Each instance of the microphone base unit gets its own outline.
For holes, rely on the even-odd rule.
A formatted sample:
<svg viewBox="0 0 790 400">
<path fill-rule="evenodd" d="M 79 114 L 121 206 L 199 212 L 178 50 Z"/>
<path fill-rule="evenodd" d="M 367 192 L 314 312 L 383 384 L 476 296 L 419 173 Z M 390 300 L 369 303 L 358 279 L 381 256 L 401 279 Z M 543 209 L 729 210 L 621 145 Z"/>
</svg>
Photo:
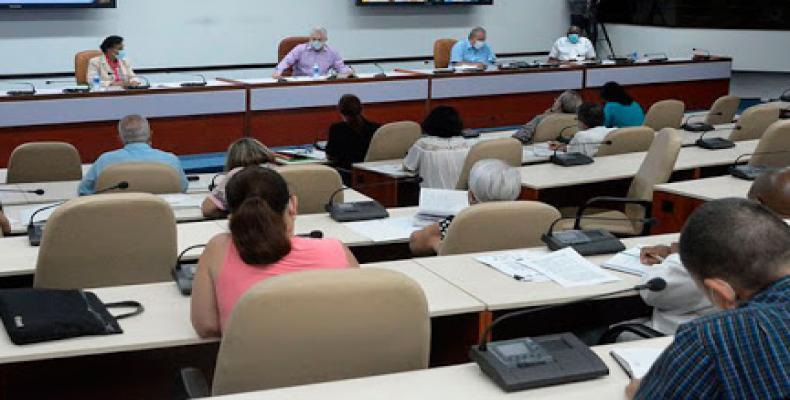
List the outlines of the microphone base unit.
<svg viewBox="0 0 790 400">
<path fill-rule="evenodd" d="M 718 150 L 734 148 L 735 147 L 735 143 L 729 140 L 721 138 L 709 138 L 705 139 L 700 139 L 695 142 L 698 147 L 710 150 Z"/>
<path fill-rule="evenodd" d="M 542 240 L 550 250 L 555 251 L 570 247 L 583 256 L 588 256 L 618 253 L 626 249 L 622 241 L 609 232 L 600 229 L 594 230 L 573 230 L 553 233 L 550 235 L 543 235 Z"/>
<path fill-rule="evenodd" d="M 762 174 L 772 169 L 762 166 L 740 165 L 742 166 L 734 166 L 730 168 L 729 172 L 733 177 L 749 181 L 753 181 Z"/>
<path fill-rule="evenodd" d="M 681 129 L 691 132 L 707 132 L 714 131 L 715 127 L 709 124 L 705 123 L 688 123 L 681 126 Z"/>
<path fill-rule="evenodd" d="M 564 333 L 533 338 L 524 338 L 488 343 L 484 349 L 474 345 L 469 352 L 469 356 L 505 393 L 595 379 L 609 374 L 609 369 L 601 359 L 587 346 L 571 333 Z"/>
<path fill-rule="evenodd" d="M 36 94 L 36 90 L 11 90 L 13 91 L 8 91 L 5 93 L 9 96 L 15 96 L 13 97 L 20 96 L 32 96 Z"/>
<path fill-rule="evenodd" d="M 462 131 L 462 137 L 465 139 L 472 139 L 479 138 L 481 135 L 479 131 L 470 129 L 465 129 L 467 130 Z"/>
<path fill-rule="evenodd" d="M 208 85 L 207 82 L 185 82 L 180 84 L 181 87 L 186 87 L 184 88 L 193 87 L 204 87 Z"/>
<path fill-rule="evenodd" d="M 68 94 L 83 94 L 90 93 L 90 88 L 88 87 L 75 87 L 71 88 L 64 88 L 61 93 Z"/>
<path fill-rule="evenodd" d="M 139 90 L 147 90 L 151 88 L 151 85 L 144 84 L 146 85 L 130 85 L 125 87 L 126 90 L 130 90 L 134 91 Z"/>
<path fill-rule="evenodd" d="M 27 228 L 27 233 L 29 240 L 30 245 L 34 247 L 39 247 L 42 240 L 44 227 L 45 223 L 43 222 L 34 222 L 36 223 L 29 224 Z"/>
<path fill-rule="evenodd" d="M 369 201 L 365 202 L 345 203 L 336 203 L 331 205 L 329 212 L 332 219 L 338 222 L 346 222 L 363 221 L 389 218 L 389 214 L 385 208 L 379 203 L 375 201 Z"/>
<path fill-rule="evenodd" d="M 660 57 L 656 58 L 649 58 L 648 61 L 650 63 L 661 63 L 669 61 L 670 60 L 666 57 Z"/>
<path fill-rule="evenodd" d="M 550 160 L 553 164 L 565 167 L 579 166 L 584 165 L 588 165 L 594 163 L 593 158 L 580 153 L 569 153 L 563 154 L 559 153 L 551 156 Z"/>
<path fill-rule="evenodd" d="M 193 281 L 197 267 L 197 263 L 179 263 L 171 270 L 171 274 L 180 292 L 185 296 L 190 296 L 192 292 Z"/>
</svg>

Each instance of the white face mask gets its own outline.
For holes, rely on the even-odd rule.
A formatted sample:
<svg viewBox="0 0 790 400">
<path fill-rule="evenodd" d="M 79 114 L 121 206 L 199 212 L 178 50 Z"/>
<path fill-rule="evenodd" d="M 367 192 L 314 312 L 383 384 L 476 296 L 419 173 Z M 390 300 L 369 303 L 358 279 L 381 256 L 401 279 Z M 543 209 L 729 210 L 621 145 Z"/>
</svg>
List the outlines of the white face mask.
<svg viewBox="0 0 790 400">
<path fill-rule="evenodd" d="M 473 46 L 473 47 L 478 50 L 482 49 L 485 45 L 485 41 L 483 41 L 477 40 Z"/>
<path fill-rule="evenodd" d="M 313 49 L 317 51 L 321 50 L 324 46 L 324 44 L 322 41 L 318 40 L 311 40 L 310 44 Z"/>
</svg>

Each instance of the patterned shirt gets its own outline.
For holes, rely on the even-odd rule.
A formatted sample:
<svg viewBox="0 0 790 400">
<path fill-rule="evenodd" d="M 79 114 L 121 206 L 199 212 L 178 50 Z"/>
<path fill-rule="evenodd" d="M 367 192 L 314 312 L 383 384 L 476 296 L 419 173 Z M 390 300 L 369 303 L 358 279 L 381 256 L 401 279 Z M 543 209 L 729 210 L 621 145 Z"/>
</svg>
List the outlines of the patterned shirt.
<svg viewBox="0 0 790 400">
<path fill-rule="evenodd" d="M 781 279 L 749 300 L 737 309 L 704 317 L 682 326 L 678 331 L 673 343 L 657 361 L 643 381 L 635 399 L 790 399 L 790 276 Z"/>
</svg>

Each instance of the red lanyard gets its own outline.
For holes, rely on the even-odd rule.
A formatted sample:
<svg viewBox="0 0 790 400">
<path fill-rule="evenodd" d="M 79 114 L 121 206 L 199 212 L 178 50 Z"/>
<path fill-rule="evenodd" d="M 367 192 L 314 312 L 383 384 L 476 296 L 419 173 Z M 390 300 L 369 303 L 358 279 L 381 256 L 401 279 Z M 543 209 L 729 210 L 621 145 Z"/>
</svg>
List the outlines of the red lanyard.
<svg viewBox="0 0 790 400">
<path fill-rule="evenodd" d="M 114 77 L 116 82 L 120 82 L 122 80 L 120 72 L 121 70 L 120 60 L 116 59 L 116 62 L 114 63 L 109 60 L 109 58 L 106 58 L 108 64 L 113 70 Z"/>
</svg>

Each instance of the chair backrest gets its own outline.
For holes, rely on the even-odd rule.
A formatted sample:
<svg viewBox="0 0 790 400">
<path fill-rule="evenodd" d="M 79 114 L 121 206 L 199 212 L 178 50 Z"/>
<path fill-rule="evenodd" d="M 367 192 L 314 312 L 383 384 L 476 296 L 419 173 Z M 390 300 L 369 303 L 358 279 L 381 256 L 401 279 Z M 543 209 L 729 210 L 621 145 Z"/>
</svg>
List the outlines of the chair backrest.
<svg viewBox="0 0 790 400">
<path fill-rule="evenodd" d="M 78 85 L 85 85 L 89 84 L 87 75 L 88 67 L 90 60 L 103 54 L 100 50 L 87 50 L 79 52 L 75 55 L 75 80 Z"/>
<path fill-rule="evenodd" d="M 128 189 L 122 190 L 117 190 L 117 192 L 133 192 L 157 194 L 179 193 L 183 191 L 180 177 L 178 172 L 169 165 L 160 163 L 140 163 L 134 162 L 111 165 L 100 173 L 96 182 L 95 187 L 97 191 L 115 186 L 119 183 L 125 181 L 129 183 Z"/>
<path fill-rule="evenodd" d="M 596 157 L 607 156 L 630 153 L 648 151 L 656 135 L 652 128 L 644 126 L 642 127 L 637 127 L 623 128 L 612 131 L 605 137 L 604 141 L 611 141 L 612 145 L 601 145 L 598 150 Z"/>
<path fill-rule="evenodd" d="M 423 133 L 421 127 L 418 123 L 411 121 L 401 121 L 383 125 L 376 131 L 371 140 L 370 145 L 365 158 L 366 162 L 400 159 L 405 157 L 409 150 L 419 139 Z"/>
<path fill-rule="evenodd" d="M 741 99 L 737 96 L 727 95 L 719 98 L 715 101 L 706 117 L 705 122 L 711 125 L 717 125 L 731 123 L 734 119 L 740 105 Z"/>
<path fill-rule="evenodd" d="M 153 195 L 140 193 L 119 193 L 84 197 L 72 200 L 59 207 L 48 220 L 41 243 L 34 280 L 34 287 L 65 289 L 105 287 L 171 281 L 170 270 L 175 264 L 177 253 L 176 221 L 171 207 L 163 200 Z"/>
<path fill-rule="evenodd" d="M 755 155 L 751 157 L 749 164 L 756 166 L 764 166 L 772 168 L 782 168 L 790 166 L 790 120 L 780 120 L 771 125 L 762 136 L 755 150 Z"/>
<path fill-rule="evenodd" d="M 319 165 L 300 165 L 277 168 L 277 170 L 287 183 L 292 194 L 297 196 L 299 205 L 298 214 L 310 214 L 325 213 L 325 205 L 329 202 L 332 195 L 343 187 L 342 178 L 336 170 L 327 166 Z M 334 198 L 335 202 L 342 202 L 344 198 L 343 192 L 339 192 Z"/>
<path fill-rule="evenodd" d="M 363 269 L 308 271 L 284 275 L 269 279 L 250 289 L 234 308 L 224 333 L 217 360 L 212 391 L 218 395 L 400 372 L 427 368 L 430 348 L 430 320 L 426 299 L 419 285 L 401 273 L 382 269 Z"/>
<path fill-rule="evenodd" d="M 57 142 L 35 142 L 23 144 L 14 149 L 9 159 L 6 182 L 10 184 L 82 180 L 81 158 L 77 149 L 69 143 Z"/>
<path fill-rule="evenodd" d="M 455 189 L 462 190 L 468 190 L 468 185 L 469 175 L 472 168 L 478 161 L 486 159 L 497 159 L 502 161 L 513 167 L 520 167 L 522 162 L 523 151 L 521 142 L 513 138 L 502 138 L 491 140 L 484 140 L 474 145 L 469 151 L 466 158 L 457 184 Z"/>
<path fill-rule="evenodd" d="M 664 100 L 653 104 L 646 115 L 643 125 L 651 128 L 657 132 L 665 128 L 669 128 L 678 129 L 682 125 L 685 111 L 685 105 L 682 101 L 676 100 Z"/>
<path fill-rule="evenodd" d="M 294 36 L 292 37 L 287 37 L 280 41 L 278 48 L 278 53 L 277 57 L 278 63 L 282 61 L 296 46 L 306 43 L 310 41 L 310 37 L 304 36 Z M 289 69 L 283 72 L 283 76 L 290 76 L 292 73 L 292 69 Z"/>
<path fill-rule="evenodd" d="M 513 201 L 511 202 L 496 202 L 476 204 L 464 210 L 454 218 L 442 243 L 437 254 L 441 256 L 512 249 L 542 246 L 541 235 L 545 233 L 553 222 L 562 216 L 556 208 L 540 202 L 528 201 Z"/>
<path fill-rule="evenodd" d="M 578 131 L 578 122 L 576 114 L 559 113 L 557 114 L 552 114 L 545 117 L 538 123 L 533 140 L 534 143 L 538 143 L 556 140 L 561 135 L 567 138 L 572 138 Z"/>
<path fill-rule="evenodd" d="M 628 192 L 628 198 L 651 201 L 653 197 L 653 189 L 655 185 L 667 183 L 672 175 L 682 144 L 681 134 L 677 130 L 668 128 L 657 133 L 637 173 L 633 179 Z M 627 205 L 625 212 L 631 218 L 637 219 L 644 218 L 644 209 L 637 205 Z M 643 224 L 634 222 L 636 232 L 641 232 Z"/>
<path fill-rule="evenodd" d="M 453 46 L 458 42 L 456 39 L 445 39 L 437 39 L 434 44 L 434 62 L 435 68 L 445 68 L 449 67 L 451 58 L 451 54 Z"/>
<path fill-rule="evenodd" d="M 781 113 L 781 107 L 771 104 L 753 106 L 745 110 L 736 124 L 735 130 L 730 135 L 729 139 L 733 141 L 738 141 L 755 140 L 760 139 L 769 126 L 778 121 Z"/>
</svg>

